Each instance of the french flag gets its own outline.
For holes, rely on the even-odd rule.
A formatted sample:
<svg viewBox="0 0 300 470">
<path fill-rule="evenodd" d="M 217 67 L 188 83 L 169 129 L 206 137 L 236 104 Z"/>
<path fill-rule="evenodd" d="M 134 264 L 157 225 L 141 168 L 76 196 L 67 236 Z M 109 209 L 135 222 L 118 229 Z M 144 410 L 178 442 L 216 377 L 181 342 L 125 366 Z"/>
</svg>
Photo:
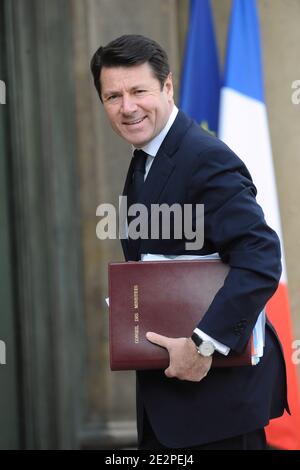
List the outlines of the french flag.
<svg viewBox="0 0 300 470">
<path fill-rule="evenodd" d="M 282 233 L 276 187 L 264 94 L 259 25 L 255 0 L 234 0 L 232 6 L 228 38 L 224 82 L 220 97 L 219 136 L 245 163 L 251 174 L 258 190 L 257 199 L 264 211 L 267 222 L 277 233 L 281 240 L 283 255 L 283 271 L 278 290 L 267 305 L 267 312 L 270 319 L 276 328 L 284 348 L 288 379 L 288 399 L 291 411 L 291 416 L 286 413 L 281 417 L 271 421 L 266 430 L 268 442 L 273 447 L 292 450 L 300 449 L 300 412 L 299 389 L 296 366 L 293 362 L 293 340 L 291 314 L 288 300 L 287 277 L 284 257 Z"/>
</svg>

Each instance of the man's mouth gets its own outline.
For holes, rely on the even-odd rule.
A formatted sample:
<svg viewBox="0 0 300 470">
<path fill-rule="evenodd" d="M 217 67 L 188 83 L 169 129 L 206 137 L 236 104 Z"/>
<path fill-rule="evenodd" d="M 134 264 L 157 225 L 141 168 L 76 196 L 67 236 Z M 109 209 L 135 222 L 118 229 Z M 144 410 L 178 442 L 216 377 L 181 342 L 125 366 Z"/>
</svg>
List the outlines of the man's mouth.
<svg viewBox="0 0 300 470">
<path fill-rule="evenodd" d="M 140 123 L 145 120 L 147 116 L 145 116 L 143 117 L 135 120 L 127 121 L 129 122 L 124 122 L 125 125 L 135 125 Z"/>
</svg>

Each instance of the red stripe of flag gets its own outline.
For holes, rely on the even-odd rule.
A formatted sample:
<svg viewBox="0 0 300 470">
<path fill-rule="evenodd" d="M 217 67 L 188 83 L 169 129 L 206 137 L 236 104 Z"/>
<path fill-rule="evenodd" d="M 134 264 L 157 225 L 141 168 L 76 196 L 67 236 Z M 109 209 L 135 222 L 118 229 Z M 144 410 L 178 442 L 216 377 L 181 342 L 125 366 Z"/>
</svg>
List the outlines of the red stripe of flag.
<svg viewBox="0 0 300 470">
<path fill-rule="evenodd" d="M 299 385 L 296 366 L 292 360 L 294 351 L 293 347 L 292 326 L 287 287 L 284 283 L 280 282 L 278 289 L 267 305 L 267 313 L 270 320 L 276 329 L 283 346 L 287 371 L 288 393 L 288 399 L 291 415 L 289 415 L 286 411 L 282 417 L 272 420 L 266 428 L 267 440 L 270 445 L 277 448 L 292 450 L 300 450 L 300 412 Z"/>
</svg>

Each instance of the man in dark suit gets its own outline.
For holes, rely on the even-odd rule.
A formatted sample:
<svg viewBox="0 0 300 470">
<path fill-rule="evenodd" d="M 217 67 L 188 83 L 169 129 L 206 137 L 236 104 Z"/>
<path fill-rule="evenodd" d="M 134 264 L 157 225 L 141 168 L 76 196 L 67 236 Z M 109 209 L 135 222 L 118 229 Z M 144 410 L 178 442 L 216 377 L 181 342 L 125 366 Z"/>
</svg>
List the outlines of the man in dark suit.
<svg viewBox="0 0 300 470">
<path fill-rule="evenodd" d="M 139 260 L 144 253 L 172 255 L 190 254 L 195 255 L 219 254 L 222 260 L 230 265 L 230 271 L 223 286 L 190 338 L 168 338 L 149 331 L 147 339 L 169 350 L 170 366 L 164 371 L 141 371 L 137 373 L 137 417 L 139 448 L 232 449 L 265 449 L 264 426 L 273 418 L 280 416 L 287 409 L 285 367 L 281 347 L 274 329 L 267 323 L 263 358 L 257 366 L 211 368 L 213 353 L 229 354 L 233 351 L 240 352 L 248 341 L 259 314 L 275 291 L 281 274 L 280 247 L 278 237 L 266 223 L 262 210 L 255 200 L 256 190 L 246 166 L 225 144 L 200 128 L 174 106 L 172 78 L 166 53 L 156 42 L 139 35 L 125 35 L 96 50 L 91 65 L 96 88 L 113 129 L 136 149 L 130 165 L 123 194 L 127 195 L 130 203 L 141 202 L 150 212 L 151 204 L 193 204 L 193 230 L 196 225 L 196 204 L 204 204 L 204 243 L 201 249 L 187 250 L 185 235 L 180 240 L 174 236 L 175 228 L 171 225 L 170 238 L 165 240 L 160 229 L 158 239 L 144 238 L 136 241 L 130 231 L 130 218 L 128 239 L 122 241 L 126 260 Z"/>
</svg>

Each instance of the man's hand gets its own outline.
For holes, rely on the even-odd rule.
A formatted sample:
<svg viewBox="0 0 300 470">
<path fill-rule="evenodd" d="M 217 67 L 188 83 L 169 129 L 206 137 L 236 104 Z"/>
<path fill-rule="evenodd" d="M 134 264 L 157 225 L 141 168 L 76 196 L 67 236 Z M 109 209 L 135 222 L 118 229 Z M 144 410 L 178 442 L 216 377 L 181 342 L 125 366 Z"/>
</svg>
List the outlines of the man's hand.
<svg viewBox="0 0 300 470">
<path fill-rule="evenodd" d="M 170 361 L 169 367 L 165 371 L 165 375 L 170 378 L 177 378 L 181 380 L 185 380 L 197 382 L 202 380 L 207 374 L 211 366 L 212 361 L 212 357 L 204 357 L 199 354 L 193 341 L 189 338 L 171 338 L 151 332 L 147 332 L 146 338 L 153 343 L 162 346 L 168 350 Z"/>
</svg>

